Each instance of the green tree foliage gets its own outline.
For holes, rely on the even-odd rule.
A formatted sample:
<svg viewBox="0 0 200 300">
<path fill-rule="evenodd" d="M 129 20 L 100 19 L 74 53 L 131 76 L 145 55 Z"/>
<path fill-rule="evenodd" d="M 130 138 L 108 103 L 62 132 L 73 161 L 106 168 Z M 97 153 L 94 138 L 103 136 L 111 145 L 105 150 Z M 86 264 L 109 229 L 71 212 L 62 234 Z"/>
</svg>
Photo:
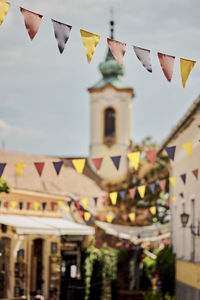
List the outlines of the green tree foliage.
<svg viewBox="0 0 200 300">
<path fill-rule="evenodd" d="M 6 181 L 6 180 L 1 177 L 0 178 L 0 193 L 5 192 L 6 193 L 10 193 L 10 189 L 11 191 L 10 187 Z"/>
</svg>

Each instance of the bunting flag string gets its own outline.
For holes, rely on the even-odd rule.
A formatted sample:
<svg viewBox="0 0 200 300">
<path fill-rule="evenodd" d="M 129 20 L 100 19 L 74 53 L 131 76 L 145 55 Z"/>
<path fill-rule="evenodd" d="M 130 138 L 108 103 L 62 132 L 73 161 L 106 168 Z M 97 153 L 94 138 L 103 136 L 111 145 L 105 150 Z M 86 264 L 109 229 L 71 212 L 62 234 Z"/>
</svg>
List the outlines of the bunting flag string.
<svg viewBox="0 0 200 300">
<path fill-rule="evenodd" d="M 71 25 L 67 25 L 60 22 L 56 21 L 52 19 L 51 20 L 53 24 L 54 31 L 55 37 L 58 43 L 58 47 L 61 54 L 63 53 L 65 46 L 69 38 L 72 27 Z"/>
<path fill-rule="evenodd" d="M 8 12 L 9 6 L 10 8 L 10 3 L 2 0 L 0 0 L 0 25 L 3 23 L 4 19 L 6 16 Z"/>
</svg>

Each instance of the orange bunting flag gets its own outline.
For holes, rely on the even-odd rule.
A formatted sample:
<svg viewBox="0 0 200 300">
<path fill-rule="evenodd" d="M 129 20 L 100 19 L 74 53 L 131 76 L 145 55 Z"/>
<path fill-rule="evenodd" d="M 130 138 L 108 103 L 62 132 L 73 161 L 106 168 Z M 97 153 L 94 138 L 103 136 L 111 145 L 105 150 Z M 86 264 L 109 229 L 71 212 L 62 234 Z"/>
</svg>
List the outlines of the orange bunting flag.
<svg viewBox="0 0 200 300">
<path fill-rule="evenodd" d="M 89 221 L 89 220 L 91 217 L 91 213 L 87 212 L 84 212 L 84 217 L 85 221 Z"/>
<path fill-rule="evenodd" d="M 149 209 L 152 215 L 155 215 L 156 213 L 156 207 L 155 206 L 151 206 L 153 207 L 149 207 L 151 208 Z"/>
<path fill-rule="evenodd" d="M 26 25 L 27 30 L 31 40 L 34 38 L 39 29 L 41 22 L 43 16 L 39 14 L 33 12 L 25 9 L 24 8 L 20 8 L 21 12 L 24 17 L 25 27 Z"/>
<path fill-rule="evenodd" d="M 26 163 L 14 163 L 15 168 L 16 172 L 19 177 L 21 176 L 25 167 Z"/>
<path fill-rule="evenodd" d="M 107 215 L 107 217 L 106 218 L 108 223 L 112 223 L 112 222 L 114 218 L 112 215 Z"/>
<path fill-rule="evenodd" d="M 10 3 L 8 2 L 6 2 L 2 0 L 0 0 L 0 25 L 3 23 L 4 19 L 6 16 L 8 12 L 9 6 L 10 8 Z"/>
<path fill-rule="evenodd" d="M 45 163 L 43 162 L 34 162 L 35 167 L 40 177 L 42 174 Z"/>
<path fill-rule="evenodd" d="M 128 214 L 128 215 L 131 222 L 135 221 L 135 213 L 133 212 L 131 213 Z"/>
<path fill-rule="evenodd" d="M 107 38 L 107 42 L 111 52 L 114 57 L 120 66 L 123 66 L 123 58 L 125 54 L 126 50 L 126 44 L 118 41 Z"/>
<path fill-rule="evenodd" d="M 91 159 L 93 164 L 94 164 L 95 167 L 97 171 L 99 171 L 101 167 L 102 161 L 103 163 L 103 158 L 94 158 L 92 159 Z"/>
<path fill-rule="evenodd" d="M 83 44 L 86 52 L 88 63 L 90 63 L 90 62 L 100 39 L 100 36 L 96 34 L 91 33 L 84 30 L 80 29 L 80 32 L 82 39 Z"/>
<path fill-rule="evenodd" d="M 190 142 L 182 144 L 182 146 L 186 152 L 187 152 L 190 157 L 192 157 L 193 147 L 193 142 Z"/>
<path fill-rule="evenodd" d="M 76 171 L 80 174 L 82 174 L 85 166 L 86 159 L 72 159 L 73 166 L 75 167 Z"/>
<path fill-rule="evenodd" d="M 146 155 L 149 161 L 153 164 L 155 163 L 157 154 L 157 150 L 153 149 L 154 150 L 149 150 L 145 152 Z"/>
<path fill-rule="evenodd" d="M 117 201 L 118 192 L 117 194 L 117 192 L 113 192 L 109 194 L 112 204 L 112 205 L 116 205 Z"/>
<path fill-rule="evenodd" d="M 127 155 L 129 159 L 132 163 L 135 169 L 136 170 L 137 170 L 139 166 L 140 156 L 140 152 L 131 152 L 133 153 L 128 153 Z"/>
<path fill-rule="evenodd" d="M 146 186 L 144 185 L 142 185 L 137 188 L 137 189 L 141 198 L 144 198 L 145 193 L 146 189 Z"/>
<path fill-rule="evenodd" d="M 174 64 L 175 56 L 172 56 L 161 53 L 158 53 L 158 57 L 160 62 L 161 67 L 165 76 L 170 83 L 173 74 Z"/>
<path fill-rule="evenodd" d="M 180 66 L 181 70 L 182 84 L 185 89 L 185 86 L 190 73 L 195 65 L 196 63 L 196 61 L 189 60 L 181 58 L 180 59 Z"/>
<path fill-rule="evenodd" d="M 87 207 L 88 199 L 87 198 L 83 198 L 82 201 L 83 208 L 86 209 Z"/>
<path fill-rule="evenodd" d="M 169 177 L 169 180 L 174 188 L 176 187 L 176 177 Z"/>
</svg>

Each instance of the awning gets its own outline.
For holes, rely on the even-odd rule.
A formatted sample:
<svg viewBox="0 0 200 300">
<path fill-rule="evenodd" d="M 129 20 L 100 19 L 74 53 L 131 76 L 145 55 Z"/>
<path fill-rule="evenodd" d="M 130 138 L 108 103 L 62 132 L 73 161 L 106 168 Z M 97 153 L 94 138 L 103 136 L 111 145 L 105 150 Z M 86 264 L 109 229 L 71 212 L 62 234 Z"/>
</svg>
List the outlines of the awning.
<svg viewBox="0 0 200 300">
<path fill-rule="evenodd" d="M 108 234 L 119 237 L 120 238 L 129 240 L 135 243 L 149 241 L 158 241 L 170 237 L 170 223 L 164 224 L 157 223 L 149 226 L 128 226 L 112 224 L 104 222 L 99 221 L 95 221 L 96 225 L 102 229 Z"/>
<path fill-rule="evenodd" d="M 0 224 L 8 225 L 14 227 L 16 231 L 16 233 L 21 234 L 30 234 L 53 235 L 94 235 L 94 228 L 90 227 L 86 225 L 79 224 L 71 221 L 66 220 L 63 218 L 55 218 L 39 217 L 12 215 L 0 214 Z"/>
</svg>

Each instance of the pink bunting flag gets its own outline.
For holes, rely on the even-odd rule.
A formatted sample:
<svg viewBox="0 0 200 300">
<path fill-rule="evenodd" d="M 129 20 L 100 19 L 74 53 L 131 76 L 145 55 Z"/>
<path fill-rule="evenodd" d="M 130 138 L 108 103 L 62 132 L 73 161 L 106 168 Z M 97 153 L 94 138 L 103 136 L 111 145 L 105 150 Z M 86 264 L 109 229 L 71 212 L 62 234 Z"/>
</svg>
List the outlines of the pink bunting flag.
<svg viewBox="0 0 200 300">
<path fill-rule="evenodd" d="M 163 192 L 165 191 L 166 183 L 166 179 L 162 179 L 164 180 L 160 180 L 158 183 L 160 187 Z"/>
<path fill-rule="evenodd" d="M 34 162 L 34 164 L 36 168 L 39 175 L 40 177 L 42 174 L 45 163 L 43 162 Z"/>
<path fill-rule="evenodd" d="M 103 158 L 95 158 L 91 159 L 93 164 L 94 164 L 95 167 L 97 171 L 100 170 L 102 162 L 103 162 Z"/>
<path fill-rule="evenodd" d="M 126 50 L 126 44 L 118 41 L 107 38 L 107 42 L 111 52 L 114 57 L 120 66 L 124 65 L 123 64 L 123 58 L 125 54 Z"/>
<path fill-rule="evenodd" d="M 24 17 L 25 27 L 26 25 L 27 30 L 31 40 L 34 38 L 39 29 L 41 22 L 43 16 L 39 14 L 33 12 L 25 9 L 21 7 L 20 8 L 21 12 Z"/>
<path fill-rule="evenodd" d="M 149 161 L 153 164 L 155 163 L 157 154 L 157 150 L 153 149 L 154 150 L 149 150 L 145 152 L 147 157 Z"/>
<path fill-rule="evenodd" d="M 158 57 L 160 62 L 161 67 L 165 76 L 169 82 L 171 81 L 173 73 L 174 65 L 175 56 L 172 56 L 161 53 L 158 53 Z"/>
<path fill-rule="evenodd" d="M 122 219 L 126 222 L 128 218 L 128 215 L 126 214 L 124 215 L 122 215 Z"/>
<path fill-rule="evenodd" d="M 196 169 L 192 171 L 193 174 L 198 181 L 198 169 Z"/>
<path fill-rule="evenodd" d="M 130 188 L 129 191 L 130 195 L 132 199 L 133 200 L 134 200 L 136 192 L 136 188 Z"/>
</svg>

